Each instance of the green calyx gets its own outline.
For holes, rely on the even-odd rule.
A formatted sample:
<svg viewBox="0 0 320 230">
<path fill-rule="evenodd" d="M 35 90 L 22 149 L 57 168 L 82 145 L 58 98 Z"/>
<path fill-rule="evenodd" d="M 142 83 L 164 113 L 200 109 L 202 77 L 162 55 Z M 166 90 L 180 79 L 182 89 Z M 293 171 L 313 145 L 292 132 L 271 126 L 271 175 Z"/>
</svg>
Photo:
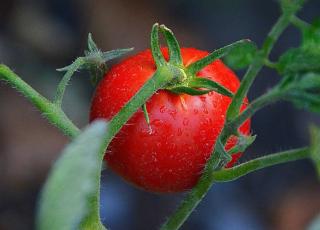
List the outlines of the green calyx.
<svg viewBox="0 0 320 230">
<path fill-rule="evenodd" d="M 91 80 L 94 85 L 101 79 L 108 69 L 107 62 L 114 59 L 122 56 L 133 50 L 133 48 L 129 48 L 119 49 L 103 52 L 97 46 L 92 37 L 91 33 L 88 33 L 88 48 L 84 52 L 84 56 L 78 57 L 76 61 L 69 65 L 62 68 L 56 70 L 61 71 L 65 71 L 67 72 L 71 70 L 86 69 L 90 72 L 91 76 Z"/>
<path fill-rule="evenodd" d="M 160 25 L 157 23 L 153 25 L 151 33 L 151 49 L 154 60 L 158 69 L 161 68 L 167 68 L 172 73 L 173 79 L 166 85 L 165 89 L 176 94 L 201 95 L 206 94 L 213 91 L 232 98 L 234 94 L 220 84 L 207 78 L 201 78 L 197 76 L 197 73 L 205 67 L 213 62 L 229 53 L 232 49 L 238 48 L 250 42 L 249 40 L 241 40 L 216 50 L 205 57 L 193 63 L 186 67 L 183 63 L 179 44 L 172 31 L 164 25 Z M 168 46 L 169 60 L 166 61 L 161 51 L 159 40 L 159 30 L 163 35 Z"/>
</svg>

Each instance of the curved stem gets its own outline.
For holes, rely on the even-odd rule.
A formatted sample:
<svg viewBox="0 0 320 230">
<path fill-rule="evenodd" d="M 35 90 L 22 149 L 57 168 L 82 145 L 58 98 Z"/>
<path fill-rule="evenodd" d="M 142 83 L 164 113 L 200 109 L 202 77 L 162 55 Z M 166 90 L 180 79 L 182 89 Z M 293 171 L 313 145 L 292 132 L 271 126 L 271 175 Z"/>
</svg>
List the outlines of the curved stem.
<svg viewBox="0 0 320 230">
<path fill-rule="evenodd" d="M 196 186 L 188 193 L 186 197 L 179 206 L 173 215 L 171 215 L 167 221 L 163 225 L 160 230 L 172 230 L 179 229 L 186 220 L 190 215 L 195 208 L 201 201 L 205 196 L 208 191 L 213 184 L 210 178 L 211 178 L 212 171 L 207 169 L 212 168 L 217 168 L 219 165 L 219 160 L 223 154 L 218 153 L 212 156 L 215 160 L 207 163 L 206 168 L 202 176 Z"/>
<path fill-rule="evenodd" d="M 278 67 L 277 63 L 273 62 L 268 59 L 265 59 L 264 61 L 264 65 L 272 69 L 278 70 L 277 69 Z"/>
<path fill-rule="evenodd" d="M 279 90 L 275 88 L 264 94 L 253 101 L 249 105 L 244 111 L 233 120 L 229 123 L 226 123 L 227 129 L 235 130 L 244 123 L 247 119 L 251 117 L 259 110 L 269 105 L 282 98 L 286 95 L 287 91 L 283 90 L 285 89 Z"/>
<path fill-rule="evenodd" d="M 111 120 L 108 125 L 108 132 L 104 144 L 105 150 L 113 138 L 119 131 L 121 128 L 136 111 L 158 90 L 164 87 L 169 82 L 173 79 L 175 75 L 171 72 L 169 68 L 164 66 L 162 67 L 158 67 L 158 69 L 155 73 L 152 78 L 147 81 L 143 86 L 117 114 Z M 100 180 L 100 176 L 97 182 L 96 195 L 92 203 L 92 211 L 88 217 L 87 216 L 87 221 L 82 224 L 81 229 L 91 229 L 92 223 L 96 223 L 100 221 L 99 206 L 99 202 L 100 192 L 99 188 Z"/>
<path fill-rule="evenodd" d="M 49 121 L 51 123 L 59 129 L 66 135 L 73 138 L 79 134 L 79 130 L 60 108 L 48 100 L 36 91 L 28 84 L 25 82 L 9 68 L 7 66 L 0 64 L 0 78 L 7 82 L 11 86 L 21 93 L 34 104 Z"/>
<path fill-rule="evenodd" d="M 303 147 L 305 148 L 300 148 L 271 154 L 255 159 L 231 168 L 213 172 L 211 179 L 216 182 L 225 182 L 234 180 L 246 175 L 247 174 L 255 171 L 261 169 L 280 164 L 298 160 L 305 159 L 310 157 L 310 147 Z"/>
<path fill-rule="evenodd" d="M 79 57 L 70 65 L 59 84 L 57 88 L 56 94 L 54 98 L 54 104 L 55 104 L 60 107 L 61 107 L 62 102 L 65 91 L 66 88 L 69 82 L 75 71 L 77 71 L 85 62 L 83 57 Z"/>
<path fill-rule="evenodd" d="M 227 122 L 233 119 L 239 114 L 242 103 L 249 90 L 257 75 L 260 71 L 264 64 L 265 60 L 267 60 L 270 53 L 274 45 L 282 33 L 288 26 L 292 17 L 297 11 L 291 11 L 290 13 L 286 13 L 280 16 L 280 17 L 269 33 L 266 39 L 263 44 L 262 49 L 257 53 L 255 58 L 253 62 L 249 67 L 245 75 L 244 76 L 240 86 L 235 95 L 228 109 L 227 114 Z"/>
<path fill-rule="evenodd" d="M 295 15 L 291 18 L 291 22 L 294 26 L 303 31 L 306 29 L 308 29 L 310 26 L 310 24 L 301 19 Z"/>
<path fill-rule="evenodd" d="M 298 10 L 298 6 L 297 9 L 288 13 L 283 13 L 272 28 L 264 42 L 262 49 L 258 51 L 252 63 L 249 67 L 244 77 L 238 90 L 234 96 L 227 112 L 227 122 L 233 120 L 239 116 L 240 108 L 244 99 L 256 76 L 264 65 L 264 60 L 267 59 L 275 43 L 281 34 L 289 24 L 292 16 Z M 211 174 L 218 169 L 221 164 L 221 156 L 224 154 L 220 151 L 217 151 L 217 143 L 216 143 L 212 154 L 206 165 L 205 169 L 198 183 L 187 196 L 187 197 L 180 205 L 174 214 L 170 216 L 168 220 L 163 224 L 162 230 L 173 230 L 179 228 L 196 207 L 209 190 L 213 183 L 210 177 Z M 218 138 L 224 145 L 230 135 L 233 134 L 234 130 L 230 130 L 228 126 L 224 126 L 224 127 Z M 196 67 L 191 69 L 197 69 Z"/>
</svg>

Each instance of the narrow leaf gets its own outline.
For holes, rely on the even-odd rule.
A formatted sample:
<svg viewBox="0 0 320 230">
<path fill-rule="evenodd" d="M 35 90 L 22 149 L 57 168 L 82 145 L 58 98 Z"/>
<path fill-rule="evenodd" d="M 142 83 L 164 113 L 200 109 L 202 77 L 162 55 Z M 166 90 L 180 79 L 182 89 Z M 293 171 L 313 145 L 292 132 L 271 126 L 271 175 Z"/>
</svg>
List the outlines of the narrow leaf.
<svg viewBox="0 0 320 230">
<path fill-rule="evenodd" d="M 189 83 L 190 88 L 191 87 L 198 88 L 205 88 L 209 90 L 214 91 L 218 93 L 232 98 L 233 97 L 233 93 L 226 88 L 220 84 L 207 78 L 198 77 L 194 77 L 196 78 L 191 79 Z"/>
<path fill-rule="evenodd" d="M 155 23 L 152 28 L 151 35 L 151 49 L 153 57 L 157 67 L 164 65 L 166 62 L 163 56 L 160 48 L 159 35 L 159 24 L 157 23 Z"/>
<path fill-rule="evenodd" d="M 104 149 L 104 144 L 107 131 L 107 124 L 101 120 L 93 123 L 87 128 L 70 144 L 66 147 L 60 157 L 54 165 L 51 171 L 48 179 L 41 194 L 37 218 L 37 229 L 42 230 L 62 230 L 79 229 L 81 224 L 87 217 L 93 213 L 98 213 L 99 210 L 90 210 L 95 196 L 97 196 L 96 189 L 99 184 L 101 165 Z M 103 229 L 102 225 L 99 221 L 98 215 L 95 223 L 91 223 L 98 228 Z"/>
<path fill-rule="evenodd" d="M 92 35 L 90 32 L 88 35 L 88 48 L 89 52 L 98 52 L 99 50 L 97 46 L 92 37 Z"/>
<path fill-rule="evenodd" d="M 199 95 L 203 95 L 208 93 L 212 91 L 213 90 L 202 90 L 194 88 L 193 88 L 186 86 L 176 86 L 178 87 L 171 88 L 170 91 L 176 94 L 186 94 L 194 96 Z"/>
<path fill-rule="evenodd" d="M 177 40 L 172 31 L 165 26 L 166 25 L 161 25 L 160 28 L 166 40 L 167 46 L 168 44 L 169 54 L 169 62 L 175 65 L 177 65 L 179 66 L 183 64 L 180 50 L 180 47 Z"/>
<path fill-rule="evenodd" d="M 133 50 L 135 49 L 132 47 L 130 48 L 118 49 L 105 52 L 102 52 L 102 59 L 104 63 L 110 60 L 118 58 L 124 55 Z"/>
<path fill-rule="evenodd" d="M 223 47 L 214 51 L 210 54 L 203 58 L 193 63 L 187 67 L 187 70 L 190 75 L 194 75 L 206 66 L 218 59 L 221 58 L 227 54 L 232 50 L 238 47 L 250 42 L 250 40 L 244 39 L 246 40 L 241 40 L 233 43 L 229 45 Z"/>
</svg>

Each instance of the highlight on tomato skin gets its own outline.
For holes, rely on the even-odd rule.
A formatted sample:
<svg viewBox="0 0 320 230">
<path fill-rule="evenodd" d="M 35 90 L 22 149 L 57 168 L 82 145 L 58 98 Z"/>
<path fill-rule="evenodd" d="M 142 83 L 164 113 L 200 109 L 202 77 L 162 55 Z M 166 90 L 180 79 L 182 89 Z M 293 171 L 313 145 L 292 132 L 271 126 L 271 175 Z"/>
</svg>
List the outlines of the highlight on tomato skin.
<svg viewBox="0 0 320 230">
<path fill-rule="evenodd" d="M 130 183 L 145 190 L 153 192 L 181 192 L 190 189 L 196 184 L 211 153 L 216 139 L 223 127 L 227 108 L 231 101 L 229 97 L 213 92 L 199 96 L 192 96 L 184 94 L 177 95 L 165 90 L 160 90 L 147 101 L 146 105 L 150 120 L 150 127 L 148 127 L 142 109 L 138 110 L 121 129 L 109 145 L 105 158 L 110 168 Z M 90 121 L 99 118 L 112 119 L 130 99 L 157 70 L 150 50 L 145 50 L 120 62 L 111 68 L 97 86 L 92 102 L 90 114 Z M 219 60 L 217 60 L 207 66 L 198 73 L 198 77 L 204 77 L 219 83 L 231 91 L 235 93 L 240 84 L 236 75 Z M 184 67 L 206 56 L 208 52 L 190 48 L 181 48 Z M 250 132 L 250 120 L 247 120 L 238 130 L 247 136 Z M 226 149 L 233 147 L 237 141 L 236 137 L 231 137 L 226 144 Z M 233 155 L 231 160 L 226 167 L 231 167 L 242 154 L 238 153 Z M 163 55 L 168 59 L 168 48 L 162 48 Z"/>
</svg>

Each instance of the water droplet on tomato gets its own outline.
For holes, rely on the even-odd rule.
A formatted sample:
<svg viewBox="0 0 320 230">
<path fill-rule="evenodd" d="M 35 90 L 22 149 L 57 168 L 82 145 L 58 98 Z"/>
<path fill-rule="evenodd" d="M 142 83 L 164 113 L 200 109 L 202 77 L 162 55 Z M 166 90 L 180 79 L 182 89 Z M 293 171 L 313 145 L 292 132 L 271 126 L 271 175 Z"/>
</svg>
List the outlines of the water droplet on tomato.
<svg viewBox="0 0 320 230">
<path fill-rule="evenodd" d="M 182 131 L 181 128 L 178 128 L 178 130 L 177 135 L 180 136 L 182 135 Z"/>
<path fill-rule="evenodd" d="M 201 130 L 200 133 L 201 136 L 206 137 L 206 133 L 207 134 L 205 130 Z"/>
<path fill-rule="evenodd" d="M 175 119 L 176 117 L 177 111 L 176 110 L 172 110 L 169 112 L 171 116 Z"/>
<path fill-rule="evenodd" d="M 171 143 L 169 147 L 170 148 L 170 152 L 176 152 L 177 149 L 177 145 L 175 143 Z M 170 158 L 173 158 L 173 155 L 170 155 Z"/>
<path fill-rule="evenodd" d="M 210 118 L 206 118 L 205 120 L 205 124 L 208 125 L 212 125 L 212 119 Z"/>
<path fill-rule="evenodd" d="M 189 124 L 189 120 L 186 118 L 184 118 L 183 121 L 183 125 L 186 126 Z"/>
<path fill-rule="evenodd" d="M 204 96 L 200 96 L 200 100 L 203 102 L 207 101 L 206 100 L 206 97 Z"/>
<path fill-rule="evenodd" d="M 194 114 L 198 114 L 198 109 L 194 109 Z"/>
<path fill-rule="evenodd" d="M 151 125 L 159 127 L 160 125 L 161 127 L 162 121 L 159 119 L 154 119 L 153 121 L 152 119 Z"/>
<path fill-rule="evenodd" d="M 166 110 L 165 106 L 161 106 L 160 109 L 160 113 L 164 113 Z"/>
<path fill-rule="evenodd" d="M 208 112 L 207 108 L 203 108 L 203 112 L 206 114 L 208 114 Z"/>
</svg>

